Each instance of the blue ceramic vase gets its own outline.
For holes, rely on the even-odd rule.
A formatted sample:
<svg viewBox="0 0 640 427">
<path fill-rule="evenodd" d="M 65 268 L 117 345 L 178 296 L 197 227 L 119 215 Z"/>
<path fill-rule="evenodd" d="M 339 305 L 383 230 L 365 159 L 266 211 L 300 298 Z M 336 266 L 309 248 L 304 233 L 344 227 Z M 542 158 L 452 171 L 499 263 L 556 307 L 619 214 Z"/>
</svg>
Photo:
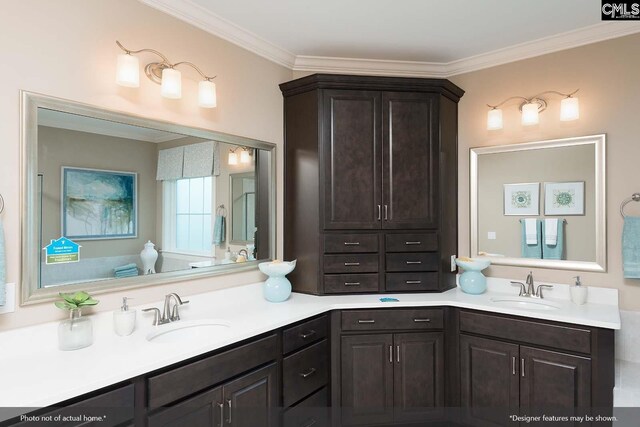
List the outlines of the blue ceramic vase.
<svg viewBox="0 0 640 427">
<path fill-rule="evenodd" d="M 295 269 L 296 264 L 296 260 L 289 262 L 265 262 L 258 265 L 261 272 L 270 277 L 264 283 L 263 293 L 264 297 L 267 301 L 276 303 L 286 301 L 290 296 L 292 288 L 290 281 L 285 276 Z"/>
<path fill-rule="evenodd" d="M 490 260 L 478 259 L 474 259 L 470 261 L 463 261 L 459 259 L 456 259 L 456 263 L 463 271 L 459 278 L 459 285 L 463 292 L 471 294 L 481 294 L 485 292 L 487 287 L 486 278 L 481 271 L 487 268 L 490 264 Z"/>
</svg>

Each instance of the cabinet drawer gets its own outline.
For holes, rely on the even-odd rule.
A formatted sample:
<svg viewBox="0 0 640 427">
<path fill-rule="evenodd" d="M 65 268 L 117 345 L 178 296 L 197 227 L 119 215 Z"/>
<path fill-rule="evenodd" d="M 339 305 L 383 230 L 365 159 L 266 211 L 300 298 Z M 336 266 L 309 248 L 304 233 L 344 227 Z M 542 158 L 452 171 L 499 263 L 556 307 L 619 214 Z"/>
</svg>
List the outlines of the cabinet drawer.
<svg viewBox="0 0 640 427">
<path fill-rule="evenodd" d="M 438 290 L 438 272 L 413 272 L 411 273 L 387 273 L 385 289 L 388 291 L 415 291 Z"/>
<path fill-rule="evenodd" d="M 385 248 L 386 252 L 411 252 L 434 251 L 438 251 L 438 239 L 436 233 L 414 233 L 410 234 L 387 234 L 385 238 Z"/>
<path fill-rule="evenodd" d="M 437 253 L 393 253 L 389 254 L 386 254 L 386 270 L 393 272 L 416 271 L 437 271 L 439 261 Z"/>
<path fill-rule="evenodd" d="M 308 344 L 318 341 L 327 337 L 328 331 L 328 319 L 326 315 L 315 319 L 307 321 L 301 324 L 284 330 L 283 333 L 283 353 L 286 354 L 299 349 Z"/>
<path fill-rule="evenodd" d="M 327 341 L 324 340 L 283 359 L 283 403 L 285 407 L 291 405 L 307 396 L 328 383 L 328 367 L 329 351 Z"/>
<path fill-rule="evenodd" d="M 566 350 L 587 353 L 591 353 L 591 331 L 577 326 L 565 326 L 541 323 L 534 321 L 502 317 L 467 311 L 460 311 L 460 330 L 476 334 L 483 335 Z"/>
<path fill-rule="evenodd" d="M 392 309 L 366 310 L 347 310 L 342 312 L 342 317 L 341 322 L 343 330 L 375 330 L 398 329 L 416 329 L 420 330 L 443 329 L 443 314 L 442 309 L 437 308 L 435 309 L 408 309 L 404 310 Z"/>
<path fill-rule="evenodd" d="M 378 234 L 327 234 L 324 238 L 324 251 L 327 253 L 367 253 L 378 252 Z"/>
<path fill-rule="evenodd" d="M 148 404 L 150 408 L 156 408 L 167 404 L 224 381 L 234 376 L 276 359 L 278 352 L 278 342 L 276 334 L 258 340 L 186 365 L 152 377 L 147 379 L 148 393 Z"/>
<path fill-rule="evenodd" d="M 324 273 L 374 273 L 378 272 L 378 255 L 324 255 Z"/>
<path fill-rule="evenodd" d="M 320 427 L 329 426 L 329 395 L 328 388 L 324 387 L 285 412 L 283 416 L 283 427 Z"/>
<path fill-rule="evenodd" d="M 324 275 L 324 289 L 325 293 L 341 293 L 364 292 L 377 292 L 379 289 L 379 274 L 335 274 L 333 275 Z"/>
</svg>

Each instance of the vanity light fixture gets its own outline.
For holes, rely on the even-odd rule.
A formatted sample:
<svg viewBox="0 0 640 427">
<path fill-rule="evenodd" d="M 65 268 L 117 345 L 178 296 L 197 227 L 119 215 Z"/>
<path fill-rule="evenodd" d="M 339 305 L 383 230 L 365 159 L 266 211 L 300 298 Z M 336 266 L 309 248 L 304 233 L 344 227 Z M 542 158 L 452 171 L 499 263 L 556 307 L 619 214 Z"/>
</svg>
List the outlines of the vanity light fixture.
<svg viewBox="0 0 640 427">
<path fill-rule="evenodd" d="M 246 164 L 250 163 L 250 156 L 251 154 L 248 148 L 247 147 L 243 147 L 242 151 L 240 153 L 240 163 Z"/>
<path fill-rule="evenodd" d="M 522 100 L 519 109 L 521 112 L 521 124 L 527 126 L 539 123 L 539 113 L 543 112 L 547 106 L 547 101 L 541 96 L 548 94 L 556 94 L 564 97 L 561 102 L 560 109 L 560 121 L 567 121 L 577 120 L 579 117 L 579 99 L 573 96 L 579 89 L 576 90 L 567 94 L 556 91 L 546 91 L 529 98 L 518 96 L 509 97 L 500 103 L 495 105 L 486 104 L 490 109 L 487 114 L 487 130 L 497 130 L 503 128 L 502 110 L 498 107 L 513 99 L 518 99 Z"/>
<path fill-rule="evenodd" d="M 238 154 L 236 153 L 236 149 L 231 149 L 228 156 L 228 164 L 231 165 L 237 165 L 238 163 Z"/>
<path fill-rule="evenodd" d="M 144 70 L 147 77 L 154 82 L 161 85 L 161 96 L 171 99 L 180 99 L 182 95 L 182 84 L 181 72 L 175 68 L 184 65 L 191 67 L 199 73 L 203 80 L 199 82 L 198 91 L 199 105 L 204 108 L 215 108 L 217 104 L 216 86 L 213 81 L 217 76 L 207 76 L 193 63 L 184 61 L 175 63 L 171 63 L 165 55 L 153 49 L 128 50 L 120 42 L 115 41 L 119 48 L 123 50 L 123 54 L 118 55 L 116 74 L 116 84 L 127 87 L 140 87 L 140 74 L 139 59 L 133 55 L 145 52 L 153 53 L 161 58 L 161 62 L 151 62 L 145 65 Z"/>
<path fill-rule="evenodd" d="M 251 157 L 253 154 L 253 149 L 246 147 L 236 147 L 238 148 L 230 149 L 228 157 L 228 165 L 249 164 L 251 161 Z"/>
</svg>

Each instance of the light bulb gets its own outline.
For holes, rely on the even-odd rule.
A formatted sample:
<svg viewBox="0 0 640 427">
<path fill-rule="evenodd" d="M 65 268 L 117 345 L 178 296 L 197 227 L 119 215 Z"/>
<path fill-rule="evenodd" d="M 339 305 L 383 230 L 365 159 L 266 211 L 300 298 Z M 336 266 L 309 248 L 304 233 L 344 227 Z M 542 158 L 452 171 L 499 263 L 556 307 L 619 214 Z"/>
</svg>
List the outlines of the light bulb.
<svg viewBox="0 0 640 427">
<path fill-rule="evenodd" d="M 238 156 L 234 151 L 230 151 L 228 157 L 228 164 L 231 165 L 237 165 L 238 163 Z"/>
<path fill-rule="evenodd" d="M 538 124 L 539 120 L 539 104 L 531 102 L 533 103 L 527 103 L 522 106 L 522 125 L 526 125 L 525 126 Z"/>
<path fill-rule="evenodd" d="M 240 162 L 244 164 L 246 164 L 250 163 L 250 154 L 248 150 L 243 148 L 240 154 Z"/>
<path fill-rule="evenodd" d="M 128 87 L 139 87 L 140 83 L 139 74 L 139 61 L 137 57 L 129 54 L 119 54 L 117 60 L 116 79 L 116 83 L 121 86 Z"/>
<path fill-rule="evenodd" d="M 161 95 L 166 98 L 173 99 L 181 99 L 181 72 L 177 70 L 170 68 L 165 68 L 162 72 Z"/>
<path fill-rule="evenodd" d="M 579 119 L 579 99 L 572 97 L 567 97 L 561 101 L 560 116 L 560 121 L 570 121 Z"/>
<path fill-rule="evenodd" d="M 487 116 L 487 130 L 497 130 L 503 128 L 503 123 L 502 110 L 494 108 L 489 110 Z"/>
<path fill-rule="evenodd" d="M 212 81 L 204 80 L 199 82 L 199 105 L 204 108 L 216 108 L 217 104 L 216 85 Z"/>
</svg>

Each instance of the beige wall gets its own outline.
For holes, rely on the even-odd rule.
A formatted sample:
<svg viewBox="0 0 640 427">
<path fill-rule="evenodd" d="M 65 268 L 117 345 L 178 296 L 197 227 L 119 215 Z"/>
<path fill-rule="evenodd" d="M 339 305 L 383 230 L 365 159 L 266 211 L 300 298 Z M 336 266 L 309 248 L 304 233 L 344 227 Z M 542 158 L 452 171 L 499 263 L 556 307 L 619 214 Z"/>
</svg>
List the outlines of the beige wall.
<svg viewBox="0 0 640 427">
<path fill-rule="evenodd" d="M 550 215 L 549 217 L 565 219 L 565 260 L 596 262 L 595 237 L 595 151 L 594 145 L 579 145 L 575 146 L 500 153 L 482 154 L 478 158 L 478 250 L 510 257 L 520 257 L 522 236 L 520 220 L 523 216 L 512 216 L 504 215 L 504 184 L 525 183 L 539 183 L 539 218 L 545 218 L 544 212 L 545 182 L 558 182 L 583 181 L 585 186 L 585 214 L 568 216 Z M 496 233 L 496 239 L 490 240 L 486 234 L 491 231 Z"/>
<path fill-rule="evenodd" d="M 619 288 L 621 309 L 640 310 L 640 281 L 622 279 L 621 241 L 622 219 L 618 211 L 621 201 L 640 189 L 640 176 L 638 162 L 640 155 L 638 108 L 638 95 L 640 91 L 640 35 L 633 35 L 453 77 L 451 80 L 467 92 L 460 102 L 459 117 L 459 255 L 469 255 L 469 148 L 603 133 L 607 133 L 607 157 L 608 273 L 592 273 L 543 269 L 533 269 L 536 280 L 572 283 L 572 276 L 581 275 L 585 285 Z M 512 95 L 531 96 L 546 90 L 570 91 L 580 87 L 580 120 L 573 122 L 560 122 L 558 118 L 560 101 L 559 97 L 549 97 L 549 107 L 540 115 L 540 124 L 532 127 L 524 127 L 520 124 L 517 106 L 512 103 L 503 108 L 505 129 L 498 131 L 486 131 L 486 103 L 497 103 Z M 495 266 L 486 271 L 492 276 L 524 279 L 528 268 Z M 640 215 L 640 204 L 628 207 L 630 211 Z"/>
<path fill-rule="evenodd" d="M 20 164 L 20 136 L 19 91 L 26 90 L 81 102 L 152 118 L 244 136 L 282 144 L 282 97 L 277 84 L 291 79 L 291 71 L 133 0 L 24 0 L 4 3 L 0 19 L 0 48 L 5 66 L 0 70 L 0 116 L 4 120 L 0 132 L 0 192 L 7 203 L 3 217 L 7 248 L 7 280 L 20 284 L 20 210 L 19 206 Z M 141 75 L 141 87 L 137 89 L 119 87 L 114 83 L 116 57 L 120 52 L 115 43 L 116 38 L 132 50 L 146 47 L 158 49 L 174 61 L 193 61 L 207 73 L 217 74 L 218 104 L 217 109 L 202 109 L 197 106 L 197 75 L 187 68 L 183 70 L 183 100 L 162 99 L 158 86 Z M 262 280 L 262 275 L 255 272 L 128 291 L 126 295 L 136 298 L 136 305 L 161 300 L 164 294 L 174 291 L 187 295 L 214 289 Z M 0 315 L 0 330 L 62 318 L 66 314 L 49 303 L 18 308 L 15 313 Z M 119 306 L 122 292 L 101 295 L 98 310 L 113 310 Z M 278 150 L 278 189 L 282 195 L 282 151 Z M 278 230 L 282 230 L 282 204 L 279 198 L 278 213 Z M 156 59 L 152 54 L 142 54 L 141 63 Z M 278 250 L 281 254 L 282 240 L 279 234 Z"/>
<path fill-rule="evenodd" d="M 45 246 L 50 240 L 61 237 L 61 167 L 68 166 L 83 168 L 124 171 L 137 173 L 137 182 L 138 238 L 77 241 L 81 246 L 81 259 L 89 258 L 138 254 L 147 240 L 155 240 L 156 222 L 155 214 L 156 186 L 155 176 L 157 163 L 157 151 L 154 143 L 114 137 L 70 130 L 39 126 L 38 131 L 38 171 L 44 174 L 43 187 L 42 241 Z"/>
</svg>

